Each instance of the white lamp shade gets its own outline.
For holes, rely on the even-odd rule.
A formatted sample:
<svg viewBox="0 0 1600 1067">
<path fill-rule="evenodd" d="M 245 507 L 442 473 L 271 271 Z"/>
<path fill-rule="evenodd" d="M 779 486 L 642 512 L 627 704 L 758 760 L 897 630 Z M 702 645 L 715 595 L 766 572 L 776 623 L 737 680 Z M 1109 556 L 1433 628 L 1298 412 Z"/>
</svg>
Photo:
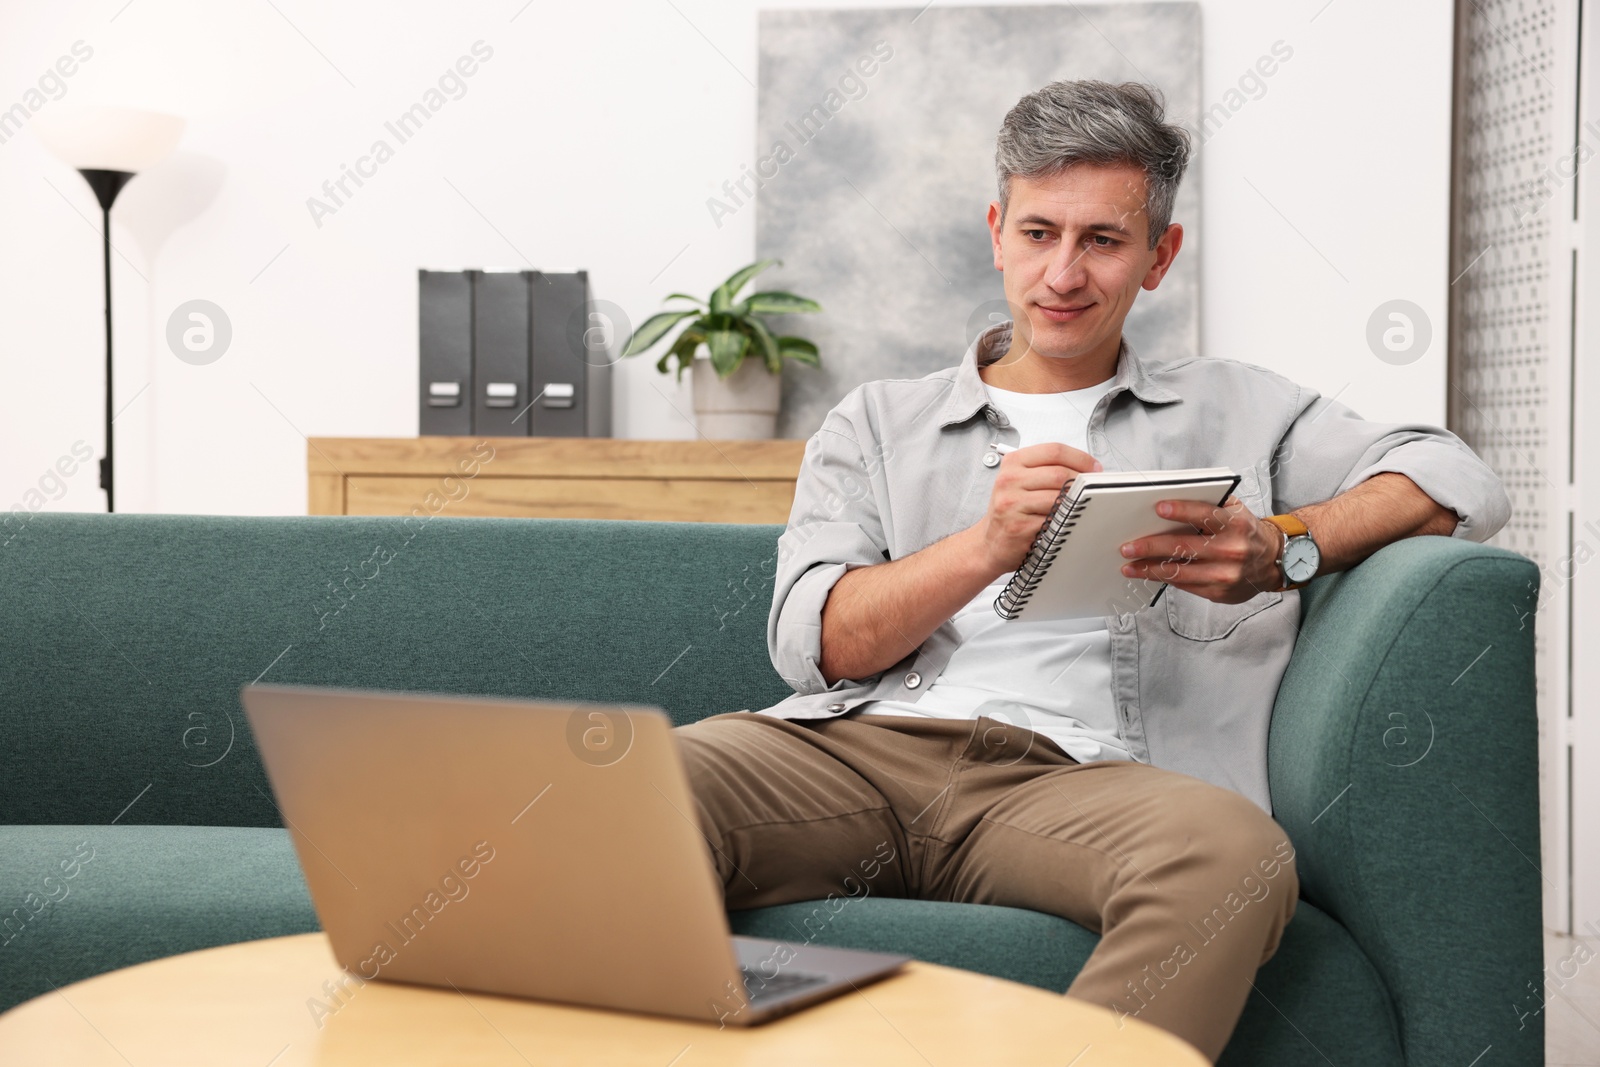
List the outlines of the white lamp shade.
<svg viewBox="0 0 1600 1067">
<path fill-rule="evenodd" d="M 185 125 L 184 119 L 170 114 L 108 106 L 53 107 L 38 116 L 29 124 L 42 143 L 56 156 L 76 169 L 100 169 L 138 173 L 162 159 L 176 147 Z"/>
</svg>

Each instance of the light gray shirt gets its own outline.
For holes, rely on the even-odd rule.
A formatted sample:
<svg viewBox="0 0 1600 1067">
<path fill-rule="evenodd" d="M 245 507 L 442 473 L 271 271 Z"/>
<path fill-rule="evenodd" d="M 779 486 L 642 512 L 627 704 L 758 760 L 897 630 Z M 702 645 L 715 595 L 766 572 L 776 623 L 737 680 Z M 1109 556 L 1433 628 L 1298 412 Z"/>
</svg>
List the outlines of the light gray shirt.
<svg viewBox="0 0 1600 1067">
<path fill-rule="evenodd" d="M 919 378 L 872 381 L 850 390 L 807 442 L 789 521 L 779 541 L 767 635 L 771 662 L 796 694 L 759 713 L 798 720 L 842 715 L 870 700 L 914 701 L 941 672 L 960 639 L 948 619 L 899 663 L 868 677 L 826 683 L 821 671 L 821 612 L 831 588 L 848 569 L 903 558 L 979 521 L 987 510 L 998 466 L 984 461 L 993 442 L 1017 447 L 1020 434 L 989 401 L 977 368 L 998 359 L 1010 346 L 1011 322 L 984 331 L 957 365 Z M 1087 449 L 1108 471 L 1228 466 L 1243 475 L 1235 495 L 1257 516 L 1277 514 L 1331 498 L 1379 472 L 1399 472 L 1461 518 L 1453 535 L 1482 542 L 1509 519 L 1511 505 L 1498 478 L 1461 440 L 1438 426 L 1364 421 L 1347 407 L 1261 367 L 1231 360 L 1197 357 L 1144 365 L 1124 337 L 1111 387 L 1089 415 Z M 1134 759 L 1234 789 L 1271 812 L 1266 764 L 1267 736 L 1275 694 L 1295 643 L 1299 617 L 1298 592 L 1264 592 L 1241 604 L 1221 604 L 1168 587 L 1154 607 L 1105 619 L 1111 638 L 1112 690 L 1121 742 Z"/>
</svg>

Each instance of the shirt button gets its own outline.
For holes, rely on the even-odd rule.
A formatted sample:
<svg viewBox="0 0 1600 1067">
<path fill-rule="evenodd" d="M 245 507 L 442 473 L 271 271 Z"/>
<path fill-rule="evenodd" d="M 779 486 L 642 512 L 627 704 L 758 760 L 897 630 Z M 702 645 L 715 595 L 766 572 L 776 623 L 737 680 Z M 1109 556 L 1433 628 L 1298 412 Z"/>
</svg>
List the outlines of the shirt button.
<svg viewBox="0 0 1600 1067">
<path fill-rule="evenodd" d="M 844 703 L 832 703 L 827 706 L 827 710 L 835 712 L 842 711 L 846 708 Z"/>
<path fill-rule="evenodd" d="M 999 453 L 992 451 L 987 451 L 982 458 L 982 463 L 987 467 L 993 468 L 999 465 L 1001 461 L 1001 457 Z"/>
<path fill-rule="evenodd" d="M 916 689 L 920 684 L 922 679 L 918 672 L 912 671 L 907 674 L 904 679 L 905 685 L 909 688 Z"/>
</svg>

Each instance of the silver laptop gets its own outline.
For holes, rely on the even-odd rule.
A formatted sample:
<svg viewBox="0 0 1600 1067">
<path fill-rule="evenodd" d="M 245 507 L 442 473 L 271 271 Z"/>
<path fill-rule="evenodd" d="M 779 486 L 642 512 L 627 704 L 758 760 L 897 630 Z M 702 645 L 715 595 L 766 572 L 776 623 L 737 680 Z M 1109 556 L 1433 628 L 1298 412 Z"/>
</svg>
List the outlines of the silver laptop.
<svg viewBox="0 0 1600 1067">
<path fill-rule="evenodd" d="M 666 714 L 657 708 L 257 684 L 241 688 L 242 701 L 285 826 L 289 829 L 322 927 L 342 968 L 363 980 L 386 979 L 739 1025 L 764 1022 L 885 976 L 907 962 L 904 956 L 732 937 L 711 858 Z"/>
</svg>

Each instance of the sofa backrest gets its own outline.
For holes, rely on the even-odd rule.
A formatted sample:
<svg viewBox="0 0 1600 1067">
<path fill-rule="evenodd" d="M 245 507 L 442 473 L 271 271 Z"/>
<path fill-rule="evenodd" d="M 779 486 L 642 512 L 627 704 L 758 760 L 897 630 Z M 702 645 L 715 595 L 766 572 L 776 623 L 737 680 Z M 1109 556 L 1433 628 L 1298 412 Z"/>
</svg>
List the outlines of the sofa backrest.
<svg viewBox="0 0 1600 1067">
<path fill-rule="evenodd" d="M 662 707 L 679 723 L 720 712 L 768 707 L 790 693 L 766 657 L 765 630 L 780 526 L 485 518 L 255 517 L 40 513 L 0 551 L 0 823 L 120 823 L 279 826 L 239 702 L 239 687 L 254 680 L 369 688 L 641 703 Z"/>
</svg>

